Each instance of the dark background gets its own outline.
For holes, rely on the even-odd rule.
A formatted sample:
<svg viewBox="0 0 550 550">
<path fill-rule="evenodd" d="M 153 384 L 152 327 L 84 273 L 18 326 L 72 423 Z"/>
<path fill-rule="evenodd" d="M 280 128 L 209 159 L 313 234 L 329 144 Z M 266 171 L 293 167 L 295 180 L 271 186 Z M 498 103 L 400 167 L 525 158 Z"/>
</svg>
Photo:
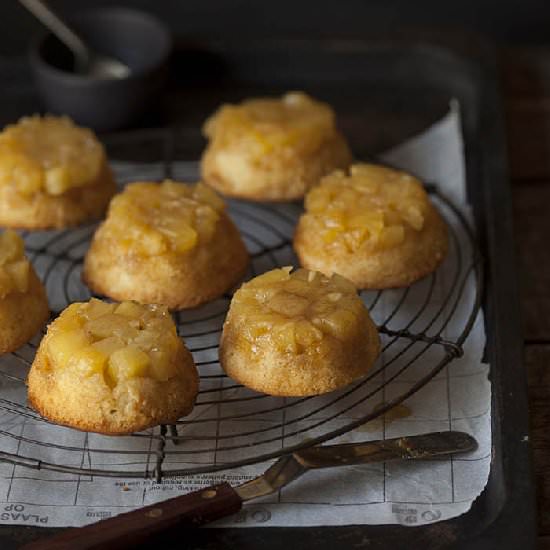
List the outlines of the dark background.
<svg viewBox="0 0 550 550">
<path fill-rule="evenodd" d="M 391 35 L 404 27 L 437 27 L 443 30 L 466 30 L 486 34 L 498 42 L 538 44 L 548 42 L 550 37 L 550 1 L 546 0 L 353 0 L 336 1 L 324 0 L 278 0 L 274 1 L 250 0 L 77 0 L 50 0 L 50 5 L 65 14 L 101 5 L 125 5 L 138 7 L 155 13 L 169 23 L 179 38 L 230 37 L 352 38 L 365 37 L 372 33 Z M 17 55 L 24 51 L 33 35 L 40 31 L 40 25 L 14 0 L 1 0 L 0 5 L 0 24 L 2 31 L 0 42 L 0 55 Z"/>
</svg>

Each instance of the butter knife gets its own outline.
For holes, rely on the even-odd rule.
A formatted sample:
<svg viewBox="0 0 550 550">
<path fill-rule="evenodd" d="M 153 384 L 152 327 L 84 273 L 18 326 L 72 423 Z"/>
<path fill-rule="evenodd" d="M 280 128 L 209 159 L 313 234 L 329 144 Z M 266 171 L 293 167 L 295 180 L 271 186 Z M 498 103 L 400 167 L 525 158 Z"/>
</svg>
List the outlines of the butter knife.
<svg viewBox="0 0 550 550">
<path fill-rule="evenodd" d="M 281 457 L 262 475 L 234 488 L 227 483 L 222 483 L 110 518 L 84 527 L 69 529 L 53 537 L 38 540 L 25 545 L 21 550 L 67 550 L 71 549 L 86 550 L 100 550 L 131 548 L 144 543 L 151 536 L 176 527 L 199 526 L 237 512 L 241 509 L 244 502 L 274 493 L 311 469 L 315 469 L 383 462 L 393 460 L 414 460 L 431 459 L 476 450 L 477 441 L 468 434 L 456 431 L 447 431 L 376 441 L 311 447 Z"/>
</svg>

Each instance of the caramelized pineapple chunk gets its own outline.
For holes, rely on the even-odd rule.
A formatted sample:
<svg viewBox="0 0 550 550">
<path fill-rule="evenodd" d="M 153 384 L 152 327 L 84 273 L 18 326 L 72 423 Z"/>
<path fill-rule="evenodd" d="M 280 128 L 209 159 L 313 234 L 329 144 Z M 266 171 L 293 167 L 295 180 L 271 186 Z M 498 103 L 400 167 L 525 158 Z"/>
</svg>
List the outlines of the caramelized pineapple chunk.
<svg viewBox="0 0 550 550">
<path fill-rule="evenodd" d="M 64 332 L 81 329 L 86 321 L 85 317 L 81 313 L 82 309 L 86 307 L 87 304 L 79 303 L 73 303 L 68 306 L 56 319 L 52 327 L 52 331 L 59 332 Z"/>
<path fill-rule="evenodd" d="M 301 315 L 305 312 L 309 305 L 308 299 L 296 294 L 290 293 L 283 290 L 276 294 L 268 303 L 268 307 L 272 310 L 283 315 L 290 317 Z"/>
<path fill-rule="evenodd" d="M 82 376 L 91 376 L 97 374 L 103 376 L 105 367 L 109 358 L 108 354 L 99 349 L 94 345 L 89 345 L 75 350 L 74 351 L 68 361 L 68 366 L 71 368 L 77 369 Z"/>
<path fill-rule="evenodd" d="M 111 304 L 95 298 L 91 298 L 91 299 L 88 303 L 83 305 L 81 312 L 83 316 L 86 320 L 90 321 L 110 313 L 114 312 L 116 306 L 115 304 Z"/>
<path fill-rule="evenodd" d="M 105 160 L 105 152 L 91 130 L 77 127 L 67 117 L 39 116 L 21 118 L 17 124 L 8 126 L 0 134 L 0 185 L 10 186 L 23 195 L 30 196 L 42 191 L 53 196 L 58 196 L 73 188 L 86 185 L 97 176 Z"/>
<path fill-rule="evenodd" d="M 49 357 L 52 363 L 60 367 L 66 367 L 74 354 L 90 344 L 90 340 L 82 328 L 64 331 L 59 330 L 52 334 L 48 341 L 48 345 L 47 349 Z"/>
<path fill-rule="evenodd" d="M 179 254 L 186 253 L 195 247 L 199 241 L 208 241 L 213 235 L 221 213 L 225 206 L 223 200 L 200 182 L 192 186 L 167 180 L 160 184 L 145 182 L 130 183 L 124 191 L 112 200 L 104 230 L 109 233 L 110 237 L 124 244 L 128 250 L 141 256 L 155 256 L 172 252 Z"/>
<path fill-rule="evenodd" d="M 193 188 L 193 198 L 197 201 L 209 206 L 215 210 L 215 211 L 220 212 L 224 210 L 225 204 L 222 198 L 212 189 L 206 185 L 200 182 Z"/>
<path fill-rule="evenodd" d="M 56 166 L 45 171 L 45 176 L 44 187 L 47 193 L 54 196 L 61 195 L 66 191 L 71 188 L 70 172 L 66 166 Z"/>
<path fill-rule="evenodd" d="M 353 328 L 357 320 L 357 312 L 344 309 L 337 309 L 329 312 L 327 315 L 314 318 L 312 322 L 315 325 L 324 332 L 330 334 L 338 339 L 342 339 L 353 330 Z"/>
<path fill-rule="evenodd" d="M 101 375 L 107 384 L 113 387 L 120 382 L 131 378 L 148 376 L 160 381 L 168 380 L 177 374 L 177 365 L 174 358 L 180 344 L 174 324 L 166 308 L 154 305 L 146 306 L 131 301 L 113 305 L 94 298 L 87 303 L 76 303 L 69 306 L 48 329 L 47 345 L 48 355 L 53 366 L 74 368 L 83 376 Z"/>
<path fill-rule="evenodd" d="M 108 357 L 113 353 L 121 348 L 125 347 L 125 342 L 120 337 L 116 336 L 112 336 L 97 341 L 92 344 L 93 347 Z"/>
<path fill-rule="evenodd" d="M 135 329 L 129 325 L 128 320 L 126 317 L 113 313 L 107 313 L 85 323 L 85 329 L 93 338 L 98 339 L 106 338 L 113 335 L 123 337 L 134 333 Z"/>
<path fill-rule="evenodd" d="M 295 354 L 299 352 L 299 349 L 295 334 L 295 327 L 293 322 L 287 322 L 283 324 L 277 324 L 273 329 L 273 337 L 280 351 Z"/>
<path fill-rule="evenodd" d="M 309 321 L 304 319 L 305 320 L 300 320 L 295 323 L 295 337 L 298 344 L 305 348 L 314 345 L 318 342 L 322 340 L 323 336 L 322 331 L 317 328 Z"/>
<path fill-rule="evenodd" d="M 256 314 L 249 317 L 249 322 L 243 326 L 243 333 L 246 339 L 252 342 L 265 335 L 268 335 L 272 329 L 274 325 L 284 320 L 283 318 L 272 313 L 267 314 Z M 245 311 L 249 311 L 246 308 Z"/>
<path fill-rule="evenodd" d="M 344 278 L 336 275 L 329 278 L 317 272 L 312 272 L 302 268 L 290 274 L 290 268 L 282 268 L 265 273 L 244 284 L 236 293 L 231 304 L 231 316 L 242 319 L 242 334 L 252 347 L 261 339 L 273 340 L 277 349 L 284 353 L 307 353 L 308 349 L 315 348 L 327 335 L 343 341 L 354 332 L 364 313 L 364 306 L 358 297 L 354 286 Z"/>
<path fill-rule="evenodd" d="M 196 231 L 192 228 L 188 226 L 184 226 L 177 228 L 173 235 L 167 233 L 171 239 L 173 248 L 177 253 L 183 253 L 187 251 L 195 246 L 198 240 L 198 236 Z"/>
<path fill-rule="evenodd" d="M 117 315 L 121 315 L 133 319 L 139 319 L 143 314 L 143 307 L 139 304 L 135 302 L 127 301 L 118 305 L 114 311 Z"/>
<path fill-rule="evenodd" d="M 255 288 L 259 288 L 270 285 L 270 283 L 274 283 L 284 281 L 288 281 L 290 278 L 290 273 L 292 270 L 292 266 L 287 266 L 282 268 L 269 271 L 262 274 L 258 276 L 253 279 L 242 288 L 254 287 Z"/>
<path fill-rule="evenodd" d="M 358 164 L 351 167 L 349 177 L 341 171 L 337 171 L 322 179 L 320 185 L 310 191 L 305 200 L 306 215 L 314 218 L 317 222 L 322 240 L 325 244 L 343 247 L 349 252 L 353 252 L 365 245 L 375 249 L 388 249 L 399 245 L 404 241 L 406 228 L 416 232 L 423 230 L 428 200 L 426 194 L 419 181 L 408 174 L 380 166 L 367 164 Z"/>
<path fill-rule="evenodd" d="M 148 373 L 148 368 L 151 362 L 149 355 L 135 346 L 130 345 L 113 352 L 109 358 L 108 371 L 111 379 L 115 381 L 124 380 L 137 377 L 146 376 Z"/>
</svg>

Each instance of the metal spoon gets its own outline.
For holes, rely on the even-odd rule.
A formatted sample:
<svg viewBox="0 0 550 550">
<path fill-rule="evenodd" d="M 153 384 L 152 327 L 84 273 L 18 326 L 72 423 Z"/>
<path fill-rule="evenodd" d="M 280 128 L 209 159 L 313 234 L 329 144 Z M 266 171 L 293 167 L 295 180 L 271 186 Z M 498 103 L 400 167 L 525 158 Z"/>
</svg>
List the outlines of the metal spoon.
<svg viewBox="0 0 550 550">
<path fill-rule="evenodd" d="M 54 12 L 51 9 L 46 3 L 41 0 L 20 0 L 20 3 L 25 7 L 51 31 L 54 35 L 70 49 L 74 56 L 75 60 L 75 67 L 77 72 L 91 77 L 104 79 L 109 78 L 123 78 L 128 77 L 131 71 L 129 67 L 116 59 L 107 56 L 101 55 L 94 51 Z"/>
</svg>

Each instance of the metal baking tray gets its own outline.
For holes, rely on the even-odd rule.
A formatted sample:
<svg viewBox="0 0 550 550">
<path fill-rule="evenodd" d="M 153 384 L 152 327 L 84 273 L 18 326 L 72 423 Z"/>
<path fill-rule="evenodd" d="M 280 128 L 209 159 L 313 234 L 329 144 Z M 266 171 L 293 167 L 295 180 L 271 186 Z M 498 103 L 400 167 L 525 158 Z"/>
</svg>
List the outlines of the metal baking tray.
<svg viewBox="0 0 550 550">
<path fill-rule="evenodd" d="M 357 157 L 369 157 L 423 130 L 447 111 L 450 98 L 457 98 L 461 109 L 465 146 L 469 200 L 473 207 L 479 246 L 486 261 L 484 306 L 488 338 L 486 356 L 491 365 L 493 442 L 490 477 L 486 487 L 469 512 L 455 519 L 413 529 L 394 525 L 297 528 L 204 529 L 185 532 L 186 548 L 228 547 L 276 549 L 290 545 L 320 548 L 346 547 L 387 548 L 532 548 L 535 540 L 535 520 L 528 429 L 525 373 L 521 366 L 522 345 L 514 264 L 510 249 L 512 238 L 511 202 L 504 145 L 504 130 L 495 70 L 489 48 L 466 53 L 418 41 L 397 42 L 240 41 L 188 45 L 175 56 L 171 86 L 163 103 L 144 124 L 172 127 L 177 139 L 168 140 L 171 150 L 164 150 L 157 140 L 139 148 L 118 136 L 104 136 L 111 152 L 117 159 L 152 161 L 167 158 L 197 159 L 204 145 L 199 130 L 201 122 L 222 101 L 229 101 L 252 95 L 273 94 L 292 89 L 303 89 L 330 102 L 336 109 L 343 132 L 348 136 Z M 16 547 L 22 541 L 47 535 L 52 529 L 1 526 L 0 530 L 1 548 Z M 10 113 L 10 120 L 37 108 L 31 93 L 16 106 L 26 112 Z M 168 538 L 162 543 L 175 548 L 177 543 Z"/>
</svg>

